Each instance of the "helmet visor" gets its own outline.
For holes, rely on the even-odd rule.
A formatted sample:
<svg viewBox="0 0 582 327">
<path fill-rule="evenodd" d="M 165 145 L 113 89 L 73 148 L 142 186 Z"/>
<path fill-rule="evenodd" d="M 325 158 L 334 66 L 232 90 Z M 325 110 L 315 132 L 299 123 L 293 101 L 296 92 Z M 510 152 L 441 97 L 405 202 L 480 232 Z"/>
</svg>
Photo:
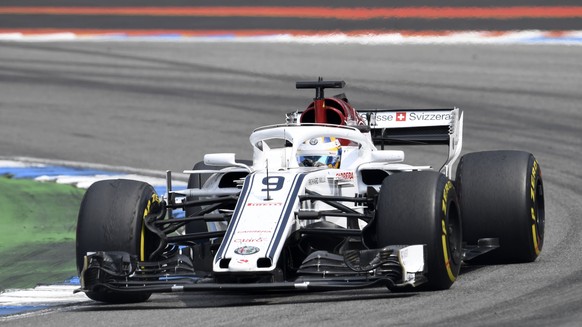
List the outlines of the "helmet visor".
<svg viewBox="0 0 582 327">
<path fill-rule="evenodd" d="M 301 166 L 310 167 L 319 167 L 324 166 L 332 168 L 339 168 L 340 156 L 298 156 L 298 160 Z"/>
</svg>

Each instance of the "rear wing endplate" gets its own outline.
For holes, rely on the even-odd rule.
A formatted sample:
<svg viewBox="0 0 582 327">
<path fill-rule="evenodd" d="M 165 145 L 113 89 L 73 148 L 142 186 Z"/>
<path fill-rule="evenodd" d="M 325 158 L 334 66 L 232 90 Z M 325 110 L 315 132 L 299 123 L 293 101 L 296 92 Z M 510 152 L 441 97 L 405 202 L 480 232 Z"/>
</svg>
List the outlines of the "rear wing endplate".
<svg viewBox="0 0 582 327">
<path fill-rule="evenodd" d="M 388 145 L 403 144 L 410 145 L 443 144 L 449 146 L 449 152 L 447 160 L 441 169 L 441 172 L 450 177 L 452 166 L 460 154 L 462 145 L 463 114 L 459 108 L 454 108 L 450 109 L 399 109 L 395 110 L 379 109 L 370 109 L 358 110 L 358 112 L 370 129 L 371 136 L 374 144 L 382 149 Z"/>
</svg>

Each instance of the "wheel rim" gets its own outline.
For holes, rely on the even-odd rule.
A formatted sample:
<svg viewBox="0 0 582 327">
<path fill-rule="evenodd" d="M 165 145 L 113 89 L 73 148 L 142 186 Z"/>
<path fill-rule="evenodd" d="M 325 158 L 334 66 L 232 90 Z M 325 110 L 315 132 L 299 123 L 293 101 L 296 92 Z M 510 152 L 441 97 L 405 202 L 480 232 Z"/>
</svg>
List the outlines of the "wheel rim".
<svg viewBox="0 0 582 327">
<path fill-rule="evenodd" d="M 532 227 L 533 231 L 532 232 L 534 239 L 534 245 L 537 256 L 540 252 L 543 244 L 544 235 L 545 219 L 545 206 L 544 201 L 543 184 L 539 178 L 536 185 L 536 192 L 534 204 L 534 212 L 535 218 Z"/>
<path fill-rule="evenodd" d="M 448 222 L 447 231 L 449 236 L 448 239 L 448 244 L 450 251 L 451 258 L 455 265 L 460 265 L 462 257 L 461 244 L 461 234 L 460 222 L 457 208 L 451 204 L 451 208 L 448 210 L 449 214 L 447 218 Z"/>
</svg>

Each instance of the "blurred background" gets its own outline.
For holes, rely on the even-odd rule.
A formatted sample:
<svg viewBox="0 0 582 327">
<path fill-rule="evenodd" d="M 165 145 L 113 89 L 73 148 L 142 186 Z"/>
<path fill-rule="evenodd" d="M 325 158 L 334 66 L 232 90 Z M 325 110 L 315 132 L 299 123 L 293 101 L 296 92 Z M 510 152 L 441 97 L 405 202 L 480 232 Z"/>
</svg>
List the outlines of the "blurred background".
<svg viewBox="0 0 582 327">
<path fill-rule="evenodd" d="M 537 30 L 557 32 L 582 29 L 582 8 L 579 1 L 573 0 L 544 1 L 540 0 L 516 0 L 510 1 L 482 0 L 464 1 L 460 0 L 438 1 L 425 0 L 361 1 L 284 0 L 280 1 L 195 1 L 179 0 L 157 1 L 122 0 L 118 1 L 60 0 L 53 1 L 31 0 L 3 0 L 0 4 L 0 33 L 55 33 L 68 31 L 83 34 L 108 33 L 127 33 L 133 35 L 229 36 L 286 34 L 301 35 L 311 35 L 317 33 L 336 33 L 359 34 L 395 32 L 422 34 L 435 34 L 453 31 L 484 31 L 499 32 L 519 30 Z"/>
</svg>

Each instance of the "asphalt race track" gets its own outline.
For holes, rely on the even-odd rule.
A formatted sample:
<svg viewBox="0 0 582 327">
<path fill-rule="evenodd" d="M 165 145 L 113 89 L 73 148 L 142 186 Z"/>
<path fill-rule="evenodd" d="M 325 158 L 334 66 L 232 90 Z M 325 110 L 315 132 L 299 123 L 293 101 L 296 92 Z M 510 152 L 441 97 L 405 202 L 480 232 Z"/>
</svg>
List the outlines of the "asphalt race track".
<svg viewBox="0 0 582 327">
<path fill-rule="evenodd" d="M 250 158 L 247 135 L 257 126 L 284 122 L 284 113 L 303 108 L 313 96 L 310 91 L 294 89 L 295 80 L 344 79 L 349 84 L 345 91 L 356 108 L 446 107 L 455 105 L 465 110 L 464 152 L 497 149 L 519 149 L 532 152 L 541 164 L 546 195 L 546 236 L 541 258 L 530 264 L 467 268 L 449 291 L 393 295 L 384 289 L 306 294 L 184 294 L 154 295 L 148 303 L 118 306 L 97 304 L 74 305 L 3 321 L 2 326 L 103 326 L 186 325 L 289 326 L 474 325 L 573 326 L 582 322 L 582 219 L 582 177 L 579 166 L 582 143 L 582 93 L 582 46 L 508 45 L 329 45 L 237 43 L 104 43 L 82 43 L 0 43 L 0 155 L 69 160 L 161 170 L 187 170 L 207 152 L 236 152 L 238 157 Z"/>
</svg>

